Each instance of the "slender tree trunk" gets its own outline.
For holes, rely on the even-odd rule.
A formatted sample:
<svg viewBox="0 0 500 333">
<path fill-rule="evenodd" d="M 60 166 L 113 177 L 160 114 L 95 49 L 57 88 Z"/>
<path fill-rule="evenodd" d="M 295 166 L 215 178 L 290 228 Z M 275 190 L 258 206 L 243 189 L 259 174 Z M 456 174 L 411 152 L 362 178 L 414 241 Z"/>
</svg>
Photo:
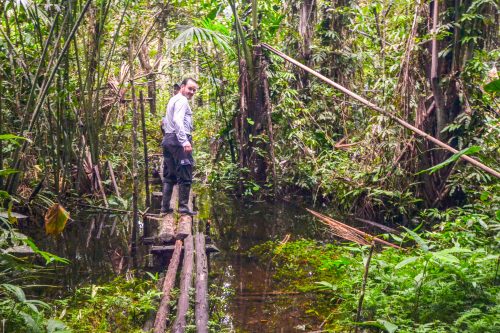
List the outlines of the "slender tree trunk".
<svg viewBox="0 0 500 333">
<path fill-rule="evenodd" d="M 131 77 L 130 81 L 132 104 L 132 165 L 133 189 L 133 196 L 132 201 L 133 207 L 133 211 L 131 249 L 131 256 L 134 263 L 134 267 L 136 267 L 136 249 L 138 222 L 138 183 L 137 160 L 137 127 L 138 123 L 137 114 L 137 103 L 135 94 L 135 90 L 133 78 L 134 77 L 133 54 L 133 50 L 132 41 L 130 41 L 129 50 L 129 68 Z"/>
<path fill-rule="evenodd" d="M 438 64 L 438 46 L 437 35 L 439 12 L 439 4 L 438 0 L 434 0 L 432 10 L 432 30 L 431 71 L 430 79 L 431 83 L 431 87 L 436 107 L 436 131 L 435 136 L 439 139 L 441 139 L 441 132 L 445 126 L 447 122 L 446 110 L 444 109 L 443 98 L 441 90 L 439 83 Z"/>
<path fill-rule="evenodd" d="M 141 120 L 143 143 L 144 162 L 145 164 L 144 179 L 145 185 L 146 207 L 150 207 L 151 203 L 150 204 L 150 199 L 149 176 L 149 160 L 147 142 L 147 137 L 145 119 L 144 102 L 143 97 L 143 93 L 144 92 L 140 91 L 140 102 Z"/>
<path fill-rule="evenodd" d="M 301 37 L 301 43 L 300 48 L 302 60 L 303 60 L 306 66 L 311 67 L 311 56 L 312 54 L 311 47 L 315 24 L 314 23 L 316 15 L 316 0 L 305 0 L 301 2 L 301 4 L 298 31 Z M 309 77 L 307 72 L 302 72 L 300 73 L 303 88 L 308 88 L 309 84 Z"/>
</svg>

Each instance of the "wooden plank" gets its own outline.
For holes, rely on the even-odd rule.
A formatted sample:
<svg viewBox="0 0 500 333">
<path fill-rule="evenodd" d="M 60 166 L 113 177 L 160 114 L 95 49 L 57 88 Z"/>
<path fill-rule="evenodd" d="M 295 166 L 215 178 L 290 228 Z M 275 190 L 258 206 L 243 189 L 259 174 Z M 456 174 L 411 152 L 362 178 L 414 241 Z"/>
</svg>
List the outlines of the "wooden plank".
<svg viewBox="0 0 500 333">
<path fill-rule="evenodd" d="M 166 320 L 169 313 L 170 294 L 175 282 L 175 279 L 180 259 L 180 255 L 182 246 L 182 241 L 177 240 L 175 244 L 175 249 L 171 258 L 164 281 L 162 291 L 163 293 L 159 307 L 156 315 L 154 327 L 154 333 L 164 333 L 166 329 Z"/>
<path fill-rule="evenodd" d="M 193 235 L 188 235 L 184 241 L 184 254 L 183 265 L 181 274 L 180 287 L 180 294 L 177 307 L 177 312 L 176 319 L 172 328 L 172 332 L 177 333 L 182 333 L 185 331 L 186 323 L 186 315 L 188 311 L 189 307 L 189 291 L 192 286 L 193 264 L 194 266 L 193 243 Z"/>
<path fill-rule="evenodd" d="M 205 251 L 205 238 L 203 233 L 198 232 L 195 237 L 196 255 L 196 267 L 195 300 L 195 318 L 197 330 L 198 333 L 208 333 L 208 268 L 207 257 Z"/>
</svg>

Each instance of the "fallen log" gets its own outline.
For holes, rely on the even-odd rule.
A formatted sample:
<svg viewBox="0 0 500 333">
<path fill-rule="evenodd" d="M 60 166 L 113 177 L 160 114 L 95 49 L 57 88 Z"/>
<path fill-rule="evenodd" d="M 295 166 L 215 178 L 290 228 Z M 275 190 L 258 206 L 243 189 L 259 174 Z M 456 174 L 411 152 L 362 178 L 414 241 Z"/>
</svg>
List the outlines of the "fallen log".
<svg viewBox="0 0 500 333">
<path fill-rule="evenodd" d="M 175 244 L 175 248 L 166 273 L 162 289 L 163 294 L 160 303 L 156 316 L 154 327 L 154 333 L 164 333 L 166 328 L 166 322 L 169 311 L 170 294 L 175 282 L 176 275 L 180 259 L 181 248 L 182 246 L 182 241 L 177 240 Z"/>
<path fill-rule="evenodd" d="M 180 294 L 177 307 L 177 312 L 176 319 L 173 326 L 172 332 L 177 333 L 181 333 L 185 331 L 186 323 L 186 314 L 189 308 L 189 291 L 192 286 L 193 264 L 194 255 L 193 250 L 193 235 L 188 235 L 184 241 L 184 254 L 183 265 L 181 274 L 180 287 Z"/>
<path fill-rule="evenodd" d="M 208 333 L 208 269 L 207 258 L 205 250 L 205 238 L 202 232 L 198 232 L 195 237 L 196 257 L 196 267 L 195 300 L 195 318 L 197 330 L 198 333 Z"/>
<path fill-rule="evenodd" d="M 187 236 L 191 234 L 192 217 L 187 215 L 183 215 L 180 219 L 177 227 L 177 231 L 175 237 L 177 239 L 183 239 L 187 237 Z"/>
</svg>

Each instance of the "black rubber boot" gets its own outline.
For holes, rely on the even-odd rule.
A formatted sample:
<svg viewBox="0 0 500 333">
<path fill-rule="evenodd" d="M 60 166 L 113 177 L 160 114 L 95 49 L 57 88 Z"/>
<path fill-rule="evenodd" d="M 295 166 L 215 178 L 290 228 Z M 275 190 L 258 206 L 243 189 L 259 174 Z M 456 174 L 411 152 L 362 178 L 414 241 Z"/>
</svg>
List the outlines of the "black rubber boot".
<svg viewBox="0 0 500 333">
<path fill-rule="evenodd" d="M 161 206 L 160 215 L 163 215 L 174 212 L 172 208 L 170 208 L 170 203 L 174 185 L 170 183 L 164 183 L 163 186 L 163 191 L 162 202 Z"/>
<path fill-rule="evenodd" d="M 189 184 L 181 184 L 183 185 L 179 185 L 179 213 L 182 215 L 188 215 L 192 216 L 197 214 L 197 212 L 191 211 L 188 206 L 190 193 L 191 185 Z"/>
</svg>

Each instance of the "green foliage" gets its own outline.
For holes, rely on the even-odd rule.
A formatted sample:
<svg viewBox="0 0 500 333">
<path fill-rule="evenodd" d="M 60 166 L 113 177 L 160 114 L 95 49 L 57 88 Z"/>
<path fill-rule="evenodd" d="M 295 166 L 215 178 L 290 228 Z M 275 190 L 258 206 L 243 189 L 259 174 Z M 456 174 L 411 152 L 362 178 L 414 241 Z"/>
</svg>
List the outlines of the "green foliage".
<svg viewBox="0 0 500 333">
<path fill-rule="evenodd" d="M 73 296 L 55 302 L 59 318 L 74 332 L 140 332 L 149 312 L 156 309 L 156 301 L 161 294 L 156 289 L 156 281 L 152 280 L 139 278 L 127 280 L 123 277 L 119 277 L 109 283 L 101 285 L 93 285 L 77 289 Z"/>
<path fill-rule="evenodd" d="M 500 291 L 498 284 L 498 246 L 488 241 L 490 237 L 499 238 L 499 230 L 493 227 L 498 225 L 497 210 L 491 210 L 483 206 L 484 211 L 476 209 L 451 209 L 442 213 L 433 210 L 423 211 L 420 218 L 439 221 L 431 231 L 420 233 L 407 229 L 399 240 L 403 242 L 412 240 L 419 246 L 403 251 L 388 248 L 374 254 L 371 262 L 362 315 L 362 323 L 353 322 L 355 311 L 357 307 L 367 249 L 339 244 L 319 244 L 305 239 L 283 244 L 269 242 L 255 248 L 251 252 L 263 256 L 265 260 L 271 259 L 276 268 L 275 279 L 292 290 L 305 291 L 317 290 L 316 299 L 311 313 L 317 313 L 327 323 L 325 328 L 333 332 L 343 332 L 356 325 L 376 327 L 389 331 L 404 332 L 495 332 L 500 328 L 498 321 L 500 310 L 497 296 Z M 488 192 L 482 198 L 487 201 L 492 193 Z"/>
<path fill-rule="evenodd" d="M 48 272 L 44 267 L 34 265 L 30 259 L 20 254 L 14 254 L 15 249 L 31 249 L 34 255 L 41 255 L 46 261 L 46 265 L 53 262 L 68 263 L 65 259 L 41 250 L 27 237 L 13 228 L 10 221 L 1 217 L 0 222 L 0 318 L 2 318 L 2 327 L 8 332 L 30 333 L 43 332 L 68 332 L 66 326 L 58 320 L 50 319 L 51 311 L 50 305 L 26 294 L 25 288 L 38 286 L 29 284 L 36 280 L 38 275 Z"/>
</svg>

